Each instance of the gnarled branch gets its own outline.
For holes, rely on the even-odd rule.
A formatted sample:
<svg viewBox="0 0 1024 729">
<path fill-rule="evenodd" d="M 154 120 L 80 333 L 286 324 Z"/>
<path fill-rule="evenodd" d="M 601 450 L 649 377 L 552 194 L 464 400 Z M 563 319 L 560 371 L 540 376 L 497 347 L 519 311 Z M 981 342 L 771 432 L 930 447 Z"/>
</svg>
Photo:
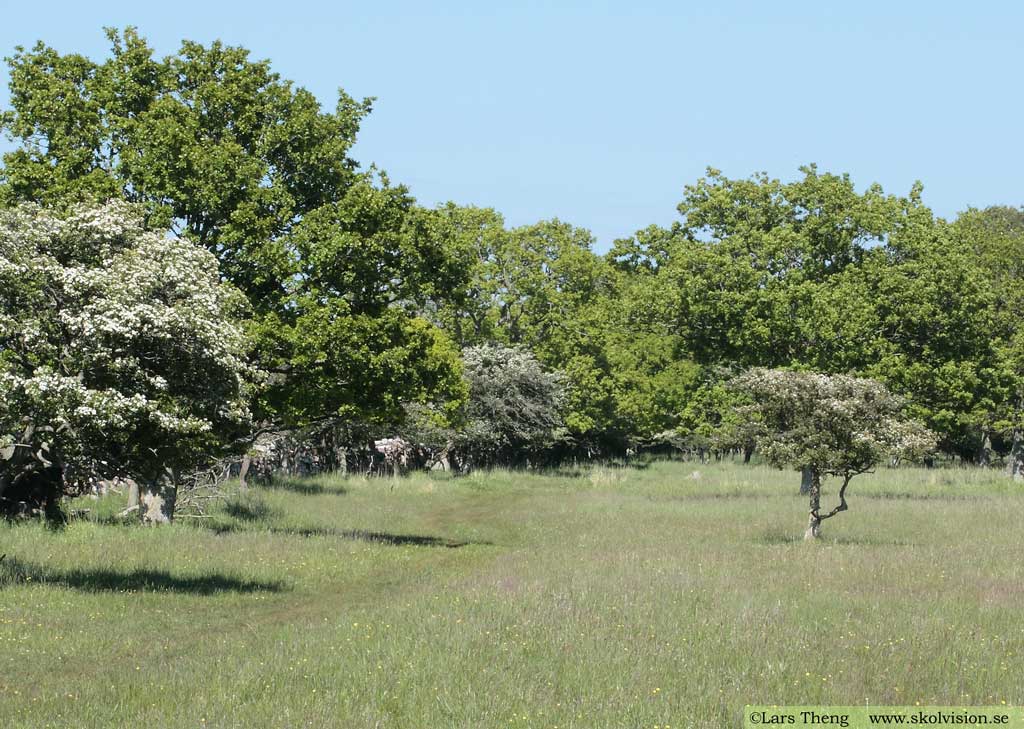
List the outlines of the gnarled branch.
<svg viewBox="0 0 1024 729">
<path fill-rule="evenodd" d="M 844 474 L 844 480 L 839 492 L 840 503 L 827 514 L 821 515 L 815 512 L 812 512 L 813 515 L 819 522 L 832 517 L 842 511 L 848 510 L 848 505 L 845 498 L 845 492 L 849 484 L 855 473 L 848 472 Z"/>
</svg>

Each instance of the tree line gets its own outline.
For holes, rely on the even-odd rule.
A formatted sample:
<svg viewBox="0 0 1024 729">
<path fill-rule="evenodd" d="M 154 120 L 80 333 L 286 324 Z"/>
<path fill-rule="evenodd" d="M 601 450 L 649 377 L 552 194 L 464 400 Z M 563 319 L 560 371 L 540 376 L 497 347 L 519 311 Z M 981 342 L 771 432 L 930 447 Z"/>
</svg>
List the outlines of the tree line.
<svg viewBox="0 0 1024 729">
<path fill-rule="evenodd" d="M 1014 208 L 969 209 L 947 222 L 924 205 L 920 184 L 901 197 L 807 165 L 791 183 L 762 174 L 735 180 L 715 170 L 684 188 L 675 224 L 644 228 L 600 255 L 588 230 L 556 219 L 510 227 L 496 210 L 451 204 L 426 209 L 381 170 L 356 163 L 350 151 L 373 103 L 340 93 L 332 110 L 241 48 L 184 42 L 176 54 L 159 59 L 143 37 L 131 29 L 107 31 L 111 53 L 99 61 L 38 44 L 8 57 L 10 100 L 0 125 L 16 145 L 0 167 L 0 499 L 11 505 L 33 489 L 80 488 L 95 478 L 140 477 L 155 513 L 168 509 L 181 473 L 218 457 L 269 456 L 286 434 L 318 463 L 342 466 L 371 456 L 373 439 L 398 434 L 429 462 L 536 465 L 566 458 L 613 457 L 647 447 L 752 451 L 755 443 L 739 418 L 743 399 L 729 383 L 752 367 L 849 375 L 881 382 L 904 403 L 905 415 L 928 426 L 945 456 L 980 464 L 1002 463 L 1024 479 L 1024 211 Z"/>
</svg>

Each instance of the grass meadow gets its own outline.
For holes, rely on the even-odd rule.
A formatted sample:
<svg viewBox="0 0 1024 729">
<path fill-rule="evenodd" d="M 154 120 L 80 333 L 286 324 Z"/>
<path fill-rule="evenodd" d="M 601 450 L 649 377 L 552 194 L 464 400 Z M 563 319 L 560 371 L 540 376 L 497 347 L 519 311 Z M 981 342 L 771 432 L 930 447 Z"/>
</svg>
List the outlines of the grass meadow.
<svg viewBox="0 0 1024 729">
<path fill-rule="evenodd" d="M 492 472 L 458 478 L 424 473 L 398 479 L 334 478 L 283 481 L 233 497 L 206 517 L 155 529 L 110 523 L 122 505 L 117 498 L 78 501 L 92 512 L 57 532 L 37 524 L 0 524 L 0 691 L 0 727 L 360 727 L 439 729 L 448 727 L 659 728 L 741 726 L 744 704 L 1024 704 L 1024 491 L 996 473 L 967 470 L 882 469 L 852 482 L 849 511 L 827 521 L 820 543 L 802 542 L 807 503 L 795 493 L 800 477 L 758 466 L 656 462 L 643 467 L 592 467 L 539 474 Z M 826 506 L 835 497 L 826 482 Z"/>
</svg>

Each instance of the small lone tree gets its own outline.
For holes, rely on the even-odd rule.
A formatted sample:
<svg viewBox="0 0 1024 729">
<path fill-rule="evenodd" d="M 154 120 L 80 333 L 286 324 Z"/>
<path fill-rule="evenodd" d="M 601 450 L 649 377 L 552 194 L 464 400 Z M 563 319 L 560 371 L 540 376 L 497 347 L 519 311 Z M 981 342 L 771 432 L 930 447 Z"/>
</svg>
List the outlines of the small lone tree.
<svg viewBox="0 0 1024 729">
<path fill-rule="evenodd" d="M 820 536 L 822 521 L 848 509 L 846 491 L 853 476 L 871 471 L 875 465 L 888 457 L 918 457 L 935 447 L 935 436 L 922 425 L 902 416 L 903 402 L 878 381 L 848 376 L 754 368 L 733 379 L 732 387 L 749 398 L 749 403 L 738 407 L 738 412 L 759 428 L 758 448 L 768 462 L 776 466 L 808 471 L 811 476 L 809 521 L 804 537 L 809 540 Z M 822 478 L 833 475 L 842 479 L 838 505 L 826 513 L 820 511 Z"/>
<path fill-rule="evenodd" d="M 198 465 L 229 444 L 248 425 L 246 339 L 236 317 L 244 311 L 244 300 L 233 287 L 220 281 L 215 256 L 193 244 L 143 228 L 137 209 L 120 202 L 100 206 L 80 204 L 61 217 L 30 204 L 0 214 L 0 500 L 21 483 L 45 475 L 48 504 L 65 489 L 99 478 L 130 477 L 140 484 L 142 520 L 151 524 L 172 520 L 178 471 Z"/>
</svg>

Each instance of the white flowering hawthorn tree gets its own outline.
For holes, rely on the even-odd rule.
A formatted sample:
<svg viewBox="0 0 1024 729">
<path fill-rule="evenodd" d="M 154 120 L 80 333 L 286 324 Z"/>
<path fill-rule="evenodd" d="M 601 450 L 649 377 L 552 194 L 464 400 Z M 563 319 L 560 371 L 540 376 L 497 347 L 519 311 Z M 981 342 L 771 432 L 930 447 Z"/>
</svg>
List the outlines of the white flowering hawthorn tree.
<svg viewBox="0 0 1024 729">
<path fill-rule="evenodd" d="M 469 386 L 469 400 L 465 408 L 466 422 L 455 440 L 464 461 L 479 464 L 512 463 L 533 458 L 565 436 L 565 429 L 562 411 L 566 402 L 565 376 L 560 373 L 546 371 L 530 352 L 520 348 L 489 344 L 468 348 L 463 353 L 464 375 Z"/>
<path fill-rule="evenodd" d="M 215 256 L 189 242 L 145 229 L 136 210 L 122 201 L 100 205 L 77 205 L 61 216 L 29 204 L 0 213 L 0 499 L 9 498 L 29 481 L 47 478 L 59 489 L 79 487 L 96 478 L 129 477 L 139 483 L 141 519 L 152 524 L 172 520 L 178 472 L 196 465 L 229 442 L 247 425 L 247 340 L 237 321 L 246 302 L 234 288 L 221 282 Z"/>
<path fill-rule="evenodd" d="M 730 386 L 748 397 L 747 404 L 738 406 L 738 412 L 758 429 L 757 447 L 772 465 L 808 471 L 811 477 L 809 522 L 804 537 L 812 540 L 820 536 L 822 521 L 848 509 L 846 491 L 853 477 L 870 471 L 880 462 L 893 457 L 918 458 L 935 448 L 935 436 L 922 425 L 902 416 L 903 402 L 878 381 L 850 376 L 754 368 L 733 379 Z M 820 507 L 822 479 L 827 476 L 842 478 L 838 505 L 824 514 Z"/>
</svg>

